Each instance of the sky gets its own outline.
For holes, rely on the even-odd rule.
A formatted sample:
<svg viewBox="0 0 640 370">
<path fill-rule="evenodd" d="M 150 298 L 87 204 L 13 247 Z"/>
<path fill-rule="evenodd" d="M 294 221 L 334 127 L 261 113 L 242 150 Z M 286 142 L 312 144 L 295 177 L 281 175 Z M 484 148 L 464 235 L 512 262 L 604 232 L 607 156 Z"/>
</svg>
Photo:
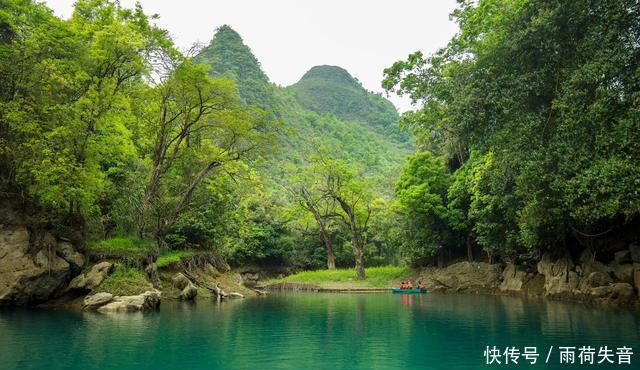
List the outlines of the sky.
<svg viewBox="0 0 640 370">
<path fill-rule="evenodd" d="M 208 44 L 216 28 L 226 23 L 239 33 L 257 58 L 271 81 L 283 86 L 295 83 L 307 70 L 316 65 L 336 65 L 345 68 L 369 90 L 384 93 L 381 84 L 384 68 L 391 66 L 395 61 L 405 59 L 412 52 L 420 50 L 428 55 L 445 46 L 448 41 L 458 30 L 458 25 L 448 16 L 456 7 L 456 0 L 269 0 L 139 0 L 147 14 L 159 14 L 157 24 L 168 31 L 180 49 L 186 50 L 195 43 Z M 74 0 L 45 0 L 46 4 L 59 16 L 66 18 L 71 14 Z M 388 97 L 401 112 L 411 108 L 410 100 L 391 93 Z M 136 0 L 119 0 L 123 6 L 132 7 Z"/>
</svg>

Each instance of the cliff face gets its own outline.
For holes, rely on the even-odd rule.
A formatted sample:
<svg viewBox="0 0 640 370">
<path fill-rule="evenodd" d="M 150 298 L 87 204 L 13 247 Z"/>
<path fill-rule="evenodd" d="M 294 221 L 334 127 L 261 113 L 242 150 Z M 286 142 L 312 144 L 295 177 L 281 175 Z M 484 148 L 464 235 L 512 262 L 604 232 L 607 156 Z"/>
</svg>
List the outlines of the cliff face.
<svg viewBox="0 0 640 370">
<path fill-rule="evenodd" d="M 0 305 L 24 305 L 40 303 L 48 300 L 60 294 L 74 275 L 78 274 L 85 262 L 84 256 L 77 251 L 69 242 L 56 239 L 51 233 L 43 230 L 30 230 L 26 226 L 16 225 L 0 224 Z"/>
</svg>

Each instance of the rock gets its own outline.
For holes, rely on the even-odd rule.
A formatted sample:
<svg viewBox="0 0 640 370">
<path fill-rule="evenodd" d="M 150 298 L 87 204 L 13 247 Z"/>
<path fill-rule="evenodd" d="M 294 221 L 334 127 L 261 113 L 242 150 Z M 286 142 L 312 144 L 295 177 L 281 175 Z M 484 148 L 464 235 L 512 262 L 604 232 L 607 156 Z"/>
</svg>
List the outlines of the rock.
<svg viewBox="0 0 640 370">
<path fill-rule="evenodd" d="M 632 262 L 631 254 L 630 250 L 621 250 L 623 251 L 616 252 L 614 255 L 614 260 L 619 264 L 631 263 Z"/>
<path fill-rule="evenodd" d="M 98 308 L 98 312 L 105 313 L 126 312 L 143 311 L 156 308 L 160 305 L 161 299 L 161 294 L 157 289 L 152 291 L 147 291 L 139 295 L 129 296 L 119 296 L 113 297 L 112 301 Z"/>
<path fill-rule="evenodd" d="M 593 272 L 598 272 L 608 274 L 611 272 L 611 269 L 606 265 L 598 261 L 594 260 L 592 261 L 583 263 L 582 265 L 575 267 L 577 272 L 579 266 L 581 268 L 580 275 L 584 277 L 588 276 Z"/>
<path fill-rule="evenodd" d="M 146 272 L 148 278 L 151 282 L 154 288 L 155 288 L 159 287 L 160 283 L 160 278 L 158 272 L 158 268 L 156 263 L 149 263 L 145 268 L 145 274 Z"/>
<path fill-rule="evenodd" d="M 204 270 L 206 274 L 213 277 L 217 277 L 221 275 L 220 273 L 214 266 L 207 262 L 204 267 Z"/>
<path fill-rule="evenodd" d="M 251 288 L 255 287 L 260 279 L 260 273 L 258 272 L 244 272 L 240 274 L 241 276 L 242 284 L 246 286 Z"/>
<path fill-rule="evenodd" d="M 88 310 L 95 309 L 108 303 L 112 300 L 113 296 L 111 293 L 103 292 L 89 295 L 84 298 L 84 308 Z"/>
<path fill-rule="evenodd" d="M 500 291 L 517 292 L 521 291 L 528 277 L 526 271 L 519 269 L 513 263 L 508 263 L 503 273 L 503 280 L 500 286 Z"/>
<path fill-rule="evenodd" d="M 597 287 L 590 290 L 591 295 L 597 298 L 605 298 L 611 300 L 628 301 L 634 297 L 634 292 L 633 288 L 630 284 L 626 283 L 615 283 L 605 286 Z"/>
<path fill-rule="evenodd" d="M 177 298 L 183 300 L 193 300 L 197 295 L 197 290 L 194 284 L 182 273 L 176 273 L 172 278 L 172 282 L 174 286 L 181 291 Z"/>
<path fill-rule="evenodd" d="M 541 274 L 532 274 L 531 273 L 532 277 L 526 281 L 521 290 L 529 294 L 538 295 L 543 295 L 545 292 L 545 276 Z"/>
<path fill-rule="evenodd" d="M 93 266 L 89 272 L 85 274 L 81 274 L 75 277 L 69 284 L 66 290 L 69 291 L 74 290 L 85 291 L 89 291 L 99 286 L 104 280 L 113 270 L 114 266 L 113 263 L 105 261 L 97 264 Z"/>
<path fill-rule="evenodd" d="M 70 276 L 71 270 L 69 263 L 58 256 L 55 252 L 57 242 L 51 234 L 43 231 L 32 235 L 27 228 L 19 226 L 0 226 L 0 305 L 22 305 L 38 303 L 45 301 L 60 293 Z"/>
<path fill-rule="evenodd" d="M 258 294 L 256 295 L 264 296 L 268 295 L 268 292 L 263 290 L 255 289 L 252 290 L 256 293 Z"/>
<path fill-rule="evenodd" d="M 178 298 L 182 300 L 192 300 L 197 296 L 198 292 L 195 286 L 190 282 L 184 288 L 179 295 Z"/>
<path fill-rule="evenodd" d="M 604 286 L 608 286 L 610 284 L 614 282 L 609 275 L 601 272 L 592 272 L 589 276 L 581 280 L 580 285 L 580 290 L 584 292 L 589 292 L 593 288 Z"/>
<path fill-rule="evenodd" d="M 422 279 L 428 289 L 435 290 L 465 291 L 474 292 L 487 292 L 497 290 L 501 284 L 502 278 L 502 271 L 499 266 L 486 263 L 470 262 L 464 262 L 453 264 L 443 269 L 436 269 L 426 270 L 422 275 Z"/>
<path fill-rule="evenodd" d="M 616 283 L 612 285 L 613 294 L 612 298 L 624 299 L 628 299 L 633 297 L 634 295 L 634 290 L 633 288 L 630 284 L 626 283 Z"/>
<path fill-rule="evenodd" d="M 639 293 L 640 295 L 640 264 L 634 264 L 634 278 L 633 283 L 635 288 Z"/>
<path fill-rule="evenodd" d="M 617 279 L 622 282 L 633 284 L 634 278 L 634 266 L 631 264 L 625 264 L 621 265 L 614 262 L 609 265 L 612 272 Z"/>
<path fill-rule="evenodd" d="M 610 296 L 612 292 L 612 287 L 608 285 L 607 286 L 603 286 L 592 288 L 589 291 L 591 295 L 597 298 L 602 298 Z"/>
<path fill-rule="evenodd" d="M 584 264 L 595 261 L 595 257 L 592 251 L 592 250 L 587 248 L 581 252 L 580 256 L 577 261 L 581 264 Z"/>
<path fill-rule="evenodd" d="M 631 245 L 630 243 L 629 249 L 631 256 L 632 261 L 640 263 L 640 245 L 633 243 Z"/>
<path fill-rule="evenodd" d="M 571 270 L 574 266 L 570 256 L 564 256 L 554 261 L 549 254 L 545 253 L 537 265 L 538 273 L 545 275 L 545 290 L 547 295 L 573 295 L 578 287 L 579 283 L 579 277 L 577 273 Z"/>
<path fill-rule="evenodd" d="M 57 245 L 57 251 L 58 255 L 66 261 L 75 269 L 79 272 L 84 266 L 86 261 L 84 255 L 76 250 L 71 243 L 64 241 L 60 241 Z"/>
<path fill-rule="evenodd" d="M 171 279 L 173 284 L 177 289 L 181 290 L 188 286 L 191 282 L 184 274 L 179 272 L 179 273 L 175 274 Z"/>
<path fill-rule="evenodd" d="M 576 272 L 578 272 L 581 277 L 588 277 L 592 272 L 596 272 L 609 273 L 610 271 L 609 267 L 600 262 L 596 260 L 594 255 L 590 249 L 585 249 L 581 254 L 578 260 L 580 264 L 579 266 L 576 266 Z"/>
</svg>

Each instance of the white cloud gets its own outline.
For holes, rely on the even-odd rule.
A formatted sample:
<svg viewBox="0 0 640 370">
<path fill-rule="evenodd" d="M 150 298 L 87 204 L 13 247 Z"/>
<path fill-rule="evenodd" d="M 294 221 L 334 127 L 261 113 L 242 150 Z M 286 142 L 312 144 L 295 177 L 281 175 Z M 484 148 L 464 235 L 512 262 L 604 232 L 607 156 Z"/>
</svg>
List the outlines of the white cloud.
<svg viewBox="0 0 640 370">
<path fill-rule="evenodd" d="M 146 12 L 160 14 L 158 24 L 169 31 L 176 43 L 185 50 L 195 42 L 208 43 L 217 27 L 227 23 L 238 32 L 260 61 L 264 70 L 272 81 L 281 85 L 289 85 L 296 82 L 311 66 L 324 64 L 337 65 L 345 68 L 369 90 L 382 92 L 380 85 L 383 75 L 383 69 L 418 49 L 429 54 L 446 45 L 447 41 L 457 32 L 457 25 L 448 18 L 456 5 L 456 0 L 327 0 L 317 1 L 287 0 L 239 0 L 217 1 L 195 0 L 139 0 Z M 72 10 L 73 0 L 46 0 L 47 5 L 59 16 L 68 17 Z M 408 100 L 394 96 L 389 97 L 401 111 L 410 108 Z M 120 0 L 124 6 L 133 6 L 136 0 Z"/>
</svg>

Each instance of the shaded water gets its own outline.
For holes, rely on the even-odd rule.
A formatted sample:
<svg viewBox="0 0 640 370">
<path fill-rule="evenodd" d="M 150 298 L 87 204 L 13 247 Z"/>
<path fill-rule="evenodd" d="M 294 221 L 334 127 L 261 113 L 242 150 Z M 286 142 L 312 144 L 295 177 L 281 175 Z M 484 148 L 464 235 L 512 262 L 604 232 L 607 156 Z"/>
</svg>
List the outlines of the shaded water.
<svg viewBox="0 0 640 370">
<path fill-rule="evenodd" d="M 203 300 L 193 304 L 163 301 L 159 312 L 108 315 L 48 310 L 0 310 L 0 369 L 28 368 L 39 369 L 300 369 L 466 369 L 506 367 L 485 365 L 484 349 L 487 345 L 520 347 L 537 346 L 541 355 L 536 366 L 527 365 L 522 359 L 510 368 L 570 368 L 570 365 L 559 365 L 559 353 L 553 352 L 548 366 L 544 362 L 549 346 L 633 347 L 632 366 L 615 365 L 610 368 L 640 368 L 640 318 L 637 313 L 585 307 L 581 305 L 506 297 L 463 295 L 397 295 L 382 293 L 374 294 L 279 294 L 218 304 Z M 575 365 L 575 368 L 603 368 L 598 366 Z"/>
</svg>

